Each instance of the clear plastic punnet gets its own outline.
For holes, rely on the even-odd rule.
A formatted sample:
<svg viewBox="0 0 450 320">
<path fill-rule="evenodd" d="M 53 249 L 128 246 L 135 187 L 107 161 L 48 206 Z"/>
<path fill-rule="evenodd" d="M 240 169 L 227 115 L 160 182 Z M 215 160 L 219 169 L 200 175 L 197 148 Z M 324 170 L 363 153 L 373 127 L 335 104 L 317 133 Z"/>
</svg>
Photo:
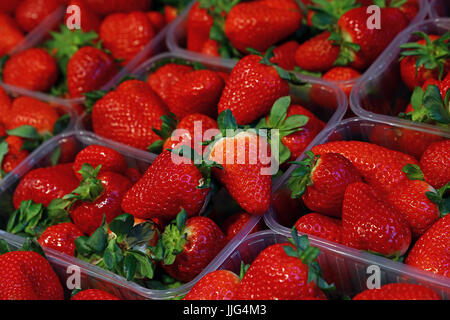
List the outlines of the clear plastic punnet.
<svg viewBox="0 0 450 320">
<path fill-rule="evenodd" d="M 407 126 L 412 126 L 426 130 L 444 131 L 446 130 L 435 125 L 417 122 L 412 121 L 398 117 L 399 113 L 404 112 L 409 103 L 412 94 L 402 82 L 400 74 L 400 54 L 402 50 L 399 45 L 419 39 L 412 33 L 421 31 L 427 34 L 435 34 L 440 35 L 450 30 L 450 18 L 437 18 L 418 23 L 409 27 L 397 36 L 385 51 L 374 63 L 370 68 L 359 80 L 352 90 L 350 98 L 350 106 L 352 111 L 359 117 L 366 119 Z"/>
<path fill-rule="evenodd" d="M 353 140 L 369 142 L 379 145 L 392 148 L 393 145 L 392 136 L 400 130 L 417 133 L 419 139 L 421 134 L 428 137 L 433 136 L 429 143 L 440 140 L 450 139 L 450 132 L 423 131 L 413 126 L 400 126 L 395 123 L 390 124 L 377 122 L 359 118 L 350 118 L 343 121 L 327 131 L 322 132 L 311 144 L 309 148 L 332 141 L 339 141 L 343 140 L 348 141 Z M 377 264 L 384 269 L 393 271 L 392 275 L 393 279 L 399 274 L 411 274 L 411 278 L 425 279 L 431 283 L 440 283 L 449 290 L 450 290 L 450 280 L 406 265 L 383 257 L 359 251 L 321 238 L 320 242 L 339 249 L 343 255 L 353 257 L 362 257 L 370 261 L 377 261 Z M 299 207 L 298 211 L 292 217 L 280 216 L 273 205 L 272 208 L 264 215 L 264 220 L 269 228 L 279 234 L 288 235 L 296 220 L 306 213 L 310 212 L 308 209 Z M 287 185 L 290 175 L 296 166 L 292 165 L 285 173 L 275 184 L 273 188 L 273 194 L 281 193 L 288 190 Z M 408 146 L 404 146 L 396 145 L 395 150 L 402 152 L 409 152 Z M 297 159 L 301 160 L 305 158 L 305 153 Z M 450 298 L 450 291 L 447 292 L 447 298 Z M 390 277 L 390 273 L 386 273 L 386 277 Z M 358 271 L 356 278 L 358 278 L 360 271 Z M 353 270 L 357 271 L 356 266 Z"/>
<path fill-rule="evenodd" d="M 431 0 L 429 3 L 429 10 L 428 14 L 429 18 L 445 17 L 449 17 L 450 15 L 450 3 L 446 0 Z"/>
<path fill-rule="evenodd" d="M 107 291 L 122 299 L 173 299 L 185 295 L 196 282 L 202 277 L 219 266 L 222 257 L 229 255 L 242 240 L 257 224 L 261 220 L 261 216 L 254 216 L 247 223 L 223 249 L 213 261 L 192 281 L 176 288 L 164 290 L 158 290 L 148 289 L 101 268 L 67 255 L 50 249 L 46 249 L 47 256 L 64 281 L 71 275 L 67 273 L 67 266 L 78 266 L 81 272 L 82 288 L 95 288 Z M 70 143 L 76 152 L 89 145 L 96 144 L 103 145 L 114 149 L 123 155 L 126 159 L 128 166 L 138 169 L 141 173 L 145 172 L 154 159 L 153 155 L 147 152 L 123 146 L 99 137 L 92 133 L 83 131 L 70 131 L 55 137 L 45 143 L 40 147 L 25 161 L 20 164 L 13 173 L 5 177 L 0 186 L 0 238 L 5 239 L 15 247 L 20 247 L 24 238 L 3 231 L 10 215 L 13 211 L 12 202 L 12 196 L 21 178 L 32 169 L 51 165 L 52 157 L 55 150 L 65 144 Z"/>
<path fill-rule="evenodd" d="M 189 57 L 200 59 L 207 63 L 221 63 L 226 66 L 232 67 L 237 63 L 237 59 L 227 59 L 225 58 L 208 56 L 200 53 L 187 50 L 185 46 L 187 34 L 186 32 L 187 20 L 189 11 L 196 1 L 193 1 L 177 18 L 169 28 L 166 40 L 168 49 L 172 52 L 179 53 Z M 428 12 L 428 0 L 418 0 L 420 7 L 420 9 L 416 16 L 410 23 L 411 25 L 424 20 Z M 331 81 L 336 85 L 343 89 L 345 91 L 350 91 L 359 79 L 351 79 L 353 80 L 339 81 Z M 445 2 L 447 0 L 441 0 Z"/>
<path fill-rule="evenodd" d="M 324 279 L 329 283 L 335 283 L 336 290 L 330 294 L 330 298 L 341 299 L 354 296 L 358 293 L 378 285 L 380 286 L 391 283 L 410 283 L 419 284 L 430 288 L 440 295 L 442 299 L 450 300 L 450 280 L 444 277 L 434 276 L 420 270 L 367 253 L 338 245 L 313 236 L 309 236 L 310 244 L 320 249 L 321 253 L 318 258 L 323 274 Z M 286 243 L 291 231 L 276 230 L 278 231 L 267 230 L 251 234 L 246 237 L 230 255 L 224 259 L 219 268 L 232 271 L 239 274 L 242 261 L 248 265 L 258 256 L 261 251 L 271 245 L 279 243 Z"/>
</svg>

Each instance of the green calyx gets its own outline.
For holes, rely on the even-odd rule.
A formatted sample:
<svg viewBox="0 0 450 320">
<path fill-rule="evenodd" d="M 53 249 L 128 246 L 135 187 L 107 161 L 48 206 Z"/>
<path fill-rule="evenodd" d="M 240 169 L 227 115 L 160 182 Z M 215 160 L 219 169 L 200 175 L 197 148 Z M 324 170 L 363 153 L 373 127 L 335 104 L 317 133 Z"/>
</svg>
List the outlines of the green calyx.
<svg viewBox="0 0 450 320">
<path fill-rule="evenodd" d="M 308 76 L 319 78 L 321 78 L 323 74 L 320 72 L 316 72 L 305 70 L 297 66 L 295 66 L 293 70 L 296 73 Z"/>
<path fill-rule="evenodd" d="M 101 181 L 97 177 L 101 168 L 101 164 L 94 169 L 90 164 L 86 163 L 82 165 L 82 169 L 78 171 L 81 175 L 82 179 L 79 186 L 69 194 L 65 195 L 63 198 L 64 200 L 92 202 L 96 200 L 100 196 L 104 189 Z"/>
<path fill-rule="evenodd" d="M 340 51 L 338 57 L 333 65 L 336 66 L 346 66 L 353 62 L 355 59 L 356 52 L 360 51 L 360 46 L 348 40 L 346 36 L 341 30 L 336 23 L 335 25 L 330 25 L 328 29 L 330 33 L 330 37 L 328 38 L 332 43 L 334 45 L 340 47 Z"/>
<path fill-rule="evenodd" d="M 154 274 L 155 267 L 151 259 L 150 248 L 147 243 L 157 235 L 154 224 L 150 221 L 134 225 L 134 217 L 129 214 L 122 214 L 109 223 L 109 228 L 112 233 L 108 235 L 108 230 L 105 217 L 100 227 L 94 231 L 90 237 L 84 236 L 80 237 L 75 240 L 76 250 L 76 257 L 94 264 L 124 277 L 129 281 L 141 279 L 152 279 Z"/>
<path fill-rule="evenodd" d="M 9 245 L 4 239 L 0 239 L 0 255 L 10 252 L 17 251 L 22 251 L 35 252 L 39 254 L 46 259 L 48 259 L 47 258 L 44 251 L 38 242 L 35 238 L 26 238 L 24 242 L 21 248 L 20 248 L 16 250 L 12 250 Z"/>
<path fill-rule="evenodd" d="M 282 138 L 291 134 L 302 130 L 302 127 L 306 125 L 309 119 L 306 115 L 293 115 L 287 118 L 287 112 L 291 104 L 291 98 L 289 96 L 279 98 L 273 105 L 268 120 L 266 118 L 262 118 L 256 128 L 259 129 L 277 129 L 279 134 L 277 134 L 278 138 L 279 154 L 279 164 L 283 163 L 289 159 L 291 155 L 290 151 L 282 142 Z M 273 139 L 276 138 L 271 134 L 269 138 L 269 142 L 272 146 Z"/>
<path fill-rule="evenodd" d="M 161 153 L 163 148 L 164 142 L 171 137 L 172 133 L 176 128 L 178 124 L 178 121 L 176 115 L 172 113 L 168 113 L 170 114 L 164 115 L 160 118 L 162 120 L 161 129 L 159 130 L 153 127 L 152 131 L 156 133 L 161 139 L 154 142 L 148 147 L 148 151 L 155 153 Z"/>
<path fill-rule="evenodd" d="M 401 45 L 400 48 L 405 49 L 401 54 L 401 60 L 402 59 L 408 56 L 413 56 L 417 57 L 416 64 L 416 77 L 419 68 L 423 66 L 426 69 L 430 70 L 439 69 L 439 80 L 441 80 L 444 73 L 446 60 L 447 62 L 450 57 L 450 43 L 447 41 L 450 40 L 450 32 L 447 32 L 439 38 L 433 41 L 429 37 L 428 35 L 423 32 L 417 32 L 413 34 L 423 39 L 427 42 L 424 44 L 420 44 L 416 42 L 406 43 Z"/>
<path fill-rule="evenodd" d="M 288 187 L 291 191 L 291 198 L 300 198 L 306 191 L 307 187 L 313 184 L 311 176 L 314 169 L 317 165 L 320 156 L 316 155 L 310 151 L 306 151 L 306 158 L 299 162 L 293 162 L 291 163 L 299 166 L 292 172 L 288 182 Z"/>
<path fill-rule="evenodd" d="M 434 123 L 441 126 L 448 127 L 450 124 L 450 112 L 448 108 L 450 96 L 450 89 L 446 94 L 445 98 L 443 99 L 440 93 L 438 86 L 429 84 L 425 91 L 419 87 L 415 88 L 411 97 L 411 104 L 413 109 L 414 110 L 406 114 L 403 113 L 398 116 L 417 122 L 428 123 Z"/>
<path fill-rule="evenodd" d="M 84 107 L 85 105 L 85 111 L 90 114 L 92 113 L 92 110 L 96 102 L 105 96 L 108 93 L 105 91 L 99 90 L 96 90 L 82 94 L 85 96 Z"/>
<path fill-rule="evenodd" d="M 250 265 L 248 264 L 246 264 L 242 261 L 241 260 L 241 264 L 239 276 L 240 280 L 242 280 L 250 267 Z"/>
<path fill-rule="evenodd" d="M 319 289 L 326 291 L 331 291 L 335 290 L 335 284 L 328 284 L 322 277 L 322 272 L 319 264 L 317 258 L 321 253 L 320 249 L 316 247 L 311 246 L 307 235 L 299 236 L 295 227 L 293 227 L 291 232 L 292 238 L 289 239 L 289 242 L 295 246 L 295 249 L 290 246 L 284 246 L 283 248 L 286 254 L 289 256 L 301 259 L 302 263 L 308 266 L 308 282 L 315 282 Z"/>
<path fill-rule="evenodd" d="M 326 30 L 328 26 L 336 24 L 341 16 L 350 10 L 354 8 L 362 6 L 354 0 L 331 1 L 325 0 L 313 0 L 314 5 L 308 6 L 308 10 L 316 12 L 312 17 L 312 26 L 320 30 Z"/>
<path fill-rule="evenodd" d="M 407 4 L 407 0 L 391 0 L 388 5 L 387 0 L 373 0 L 373 4 L 381 8 L 391 7 L 394 8 L 398 8 L 402 7 L 406 2 Z"/>
<path fill-rule="evenodd" d="M 0 168 L 2 168 L 2 165 L 4 157 L 8 154 L 9 150 L 9 146 L 7 141 L 4 141 L 0 142 Z M 2 173 L 0 178 L 4 176 L 3 175 Z"/>
<path fill-rule="evenodd" d="M 32 200 L 22 201 L 19 208 L 10 217 L 7 224 L 6 231 L 15 234 L 27 237 L 38 237 L 50 226 L 64 222 L 71 222 L 70 217 L 66 209 L 67 209 L 68 202 L 61 199 L 55 199 L 46 208 L 41 204 L 35 204 Z"/>
</svg>

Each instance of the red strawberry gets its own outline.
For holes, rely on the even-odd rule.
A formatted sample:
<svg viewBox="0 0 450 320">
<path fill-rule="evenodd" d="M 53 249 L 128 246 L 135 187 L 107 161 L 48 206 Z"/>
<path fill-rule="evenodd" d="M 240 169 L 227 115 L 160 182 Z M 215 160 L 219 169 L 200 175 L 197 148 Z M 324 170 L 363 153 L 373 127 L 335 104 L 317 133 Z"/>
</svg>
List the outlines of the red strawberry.
<svg viewBox="0 0 450 320">
<path fill-rule="evenodd" d="M 175 20 L 178 16 L 178 9 L 172 6 L 166 5 L 164 7 L 164 14 L 166 23 L 168 24 Z"/>
<path fill-rule="evenodd" d="M 197 188 L 203 183 L 204 179 L 198 168 L 188 159 L 182 158 L 168 151 L 163 151 L 155 160 L 143 176 L 126 194 L 123 199 L 122 204 L 122 209 L 140 219 L 161 218 L 168 220 L 174 219 L 179 212 L 181 208 L 185 209 L 189 216 L 197 215 L 203 207 L 209 188 L 205 189 Z"/>
<path fill-rule="evenodd" d="M 213 18 L 208 14 L 208 10 L 202 7 L 200 2 L 196 2 L 190 10 L 188 14 L 186 30 L 187 36 L 187 50 L 192 51 L 200 52 L 205 42 L 209 40 L 211 26 L 213 25 Z"/>
<path fill-rule="evenodd" d="M 302 197 L 304 203 L 310 210 L 331 216 L 338 217 L 342 216 L 342 205 L 347 186 L 353 183 L 362 181 L 360 174 L 350 161 L 340 154 L 334 153 L 326 153 L 319 156 L 315 155 L 307 150 L 307 158 L 300 162 L 295 162 L 300 166 L 293 171 L 288 183 L 289 187 L 292 191 L 292 197 Z M 326 193 L 327 197 L 322 196 Z"/>
<path fill-rule="evenodd" d="M 8 1 L 2 1 L 0 4 L 0 12 L 9 13 L 13 13 L 15 9 L 20 3 L 23 0 L 10 0 Z"/>
<path fill-rule="evenodd" d="M 81 170 L 82 180 L 79 187 L 63 199 L 73 199 L 74 203 L 70 208 L 70 215 L 75 225 L 85 234 L 91 234 L 101 225 L 103 217 L 106 216 L 106 221 L 109 223 L 116 217 L 122 213 L 121 208 L 122 199 L 126 192 L 130 189 L 132 185 L 128 178 L 113 172 L 109 172 L 99 173 L 101 166 L 94 168 L 88 164 L 84 164 Z"/>
<path fill-rule="evenodd" d="M 423 270 L 449 277 L 450 277 L 450 256 L 448 248 L 448 245 L 450 241 L 450 214 L 448 214 L 440 219 L 419 238 L 410 251 L 405 261 L 406 264 L 419 268 Z"/>
<path fill-rule="evenodd" d="M 210 263 L 226 244 L 224 235 L 218 226 L 210 219 L 206 217 L 194 217 L 187 219 L 187 214 L 183 209 L 177 217 L 176 222 L 167 226 L 161 236 L 161 240 L 164 251 L 163 262 L 162 266 L 167 273 L 176 279 L 180 281 L 188 282 L 192 280 Z"/>
<path fill-rule="evenodd" d="M 149 19 L 144 12 L 133 12 L 128 14 L 120 13 L 111 14 L 103 20 L 100 29 L 100 38 L 105 48 L 111 51 L 114 58 L 122 60 L 121 64 L 125 65 L 129 62 L 152 40 L 155 35 L 155 32 Z"/>
<path fill-rule="evenodd" d="M 73 172 L 71 163 L 67 164 L 59 165 L 52 167 L 33 169 L 25 175 L 20 181 L 14 192 L 13 199 L 14 208 L 18 209 L 22 201 L 27 200 L 32 200 L 36 203 L 41 203 L 45 206 L 48 206 L 53 199 L 61 198 L 76 188 L 79 183 Z"/>
<path fill-rule="evenodd" d="M 0 57 L 8 53 L 21 42 L 24 38 L 24 36 L 13 19 L 8 15 L 4 13 L 0 12 Z"/>
<path fill-rule="evenodd" d="M 295 57 L 297 49 L 300 45 L 295 41 L 289 41 L 273 49 L 274 56 L 269 60 L 286 70 L 293 70 L 296 64 Z"/>
<path fill-rule="evenodd" d="M 240 51 L 245 53 L 247 48 L 252 48 L 261 51 L 265 51 L 272 45 L 282 40 L 297 30 L 301 24 L 302 16 L 300 11 L 291 9 L 284 6 L 273 3 L 275 1 L 256 1 L 258 2 L 240 3 L 236 5 L 230 10 L 225 22 L 225 34 L 233 46 Z M 284 1 L 285 3 L 291 1 Z"/>
<path fill-rule="evenodd" d="M 341 221 L 316 213 L 310 213 L 303 216 L 295 223 L 295 227 L 299 232 L 315 236 L 329 240 L 337 243 L 341 243 L 341 236 L 342 232 Z"/>
<path fill-rule="evenodd" d="M 15 10 L 15 19 L 18 24 L 23 31 L 28 32 L 32 31 L 35 28 L 46 18 L 57 9 L 62 3 L 58 0 L 23 0 Z"/>
<path fill-rule="evenodd" d="M 27 150 L 22 150 L 23 143 L 23 139 L 19 137 L 13 136 L 8 136 L 0 145 L 6 148 L 2 145 L 6 144 L 8 147 L 8 152 L 4 156 L 0 155 L 0 159 L 1 169 L 6 173 L 8 173 L 15 169 L 20 163 L 28 157 L 29 153 Z"/>
<path fill-rule="evenodd" d="M 121 154 L 113 149 L 99 145 L 90 145 L 85 148 L 79 152 L 75 159 L 73 167 L 75 174 L 80 181 L 82 177 L 79 172 L 82 168 L 84 163 L 90 164 L 94 168 L 101 165 L 100 173 L 109 172 L 115 172 L 120 174 L 124 174 L 127 168 L 126 160 Z"/>
<path fill-rule="evenodd" d="M 113 295 L 107 292 L 97 289 L 88 289 L 79 292 L 73 296 L 70 300 L 120 300 L 120 299 Z"/>
<path fill-rule="evenodd" d="M 219 114 L 228 109 L 232 112 L 238 124 L 248 124 L 261 117 L 269 113 L 272 106 L 277 99 L 289 95 L 289 86 L 287 81 L 281 78 L 274 67 L 261 63 L 267 60 L 256 55 L 248 55 L 240 60 L 233 69 L 224 89 L 218 105 L 218 112 Z"/>
<path fill-rule="evenodd" d="M 127 168 L 124 175 L 131 181 L 133 185 L 139 181 L 142 176 L 142 174 L 135 168 Z"/>
<path fill-rule="evenodd" d="M 38 253 L 30 251 L 15 251 L 2 254 L 0 257 L 0 300 L 64 300 L 64 295 L 63 288 L 58 277 L 47 260 Z"/>
<path fill-rule="evenodd" d="M 429 146 L 422 155 L 420 162 L 420 166 L 423 172 L 426 181 L 430 184 L 435 188 L 440 188 L 450 181 L 450 163 L 447 161 L 450 157 L 450 140 L 444 140 L 446 141 L 436 142 Z"/>
<path fill-rule="evenodd" d="M 149 11 L 151 12 L 147 12 L 146 14 L 152 25 L 155 34 L 159 33 L 166 25 L 165 17 L 164 16 L 161 12 L 157 11 Z"/>
<path fill-rule="evenodd" d="M 220 53 L 219 51 L 220 47 L 219 43 L 215 40 L 209 39 L 203 45 L 200 51 L 200 53 L 201 53 L 208 56 L 220 57 Z"/>
<path fill-rule="evenodd" d="M 317 264 L 316 258 L 321 253 L 318 249 L 310 246 L 307 236 L 298 237 L 294 230 L 294 240 L 295 246 L 289 243 L 282 243 L 273 245 L 266 248 L 260 253 L 253 262 L 241 281 L 236 297 L 239 300 L 297 300 L 307 298 L 323 297 L 324 295 L 321 289 L 330 288 L 321 277 L 321 273 L 320 268 Z M 314 270 L 312 264 L 314 264 Z"/>
<path fill-rule="evenodd" d="M 342 155 L 350 161 L 362 175 L 365 181 L 378 190 L 386 191 L 387 189 L 408 178 L 402 170 L 405 165 L 410 164 L 419 164 L 414 158 L 408 155 L 369 143 L 357 141 L 335 141 L 316 146 L 312 148 L 312 152 L 317 155 L 322 155 L 328 153 L 338 153 Z"/>
<path fill-rule="evenodd" d="M 227 242 L 231 241 L 248 222 L 252 216 L 245 212 L 240 212 L 230 216 L 222 223 L 221 228 L 226 238 Z M 251 231 L 250 233 L 253 233 L 262 230 L 262 226 L 259 222 Z"/>
<path fill-rule="evenodd" d="M 34 91 L 48 91 L 56 82 L 58 75 L 58 68 L 56 62 L 53 57 L 48 54 L 44 49 L 36 48 L 30 48 L 14 55 L 6 61 L 3 71 L 3 81 L 8 84 L 20 87 Z"/>
<path fill-rule="evenodd" d="M 165 105 L 157 95 L 145 82 L 137 80 L 130 80 L 122 83 L 115 91 L 111 91 L 95 103 L 92 110 L 92 119 L 93 129 L 95 133 L 106 138 L 132 146 L 141 149 L 146 149 L 158 139 L 157 133 L 153 132 L 152 127 L 161 130 L 162 121 L 161 117 L 169 112 Z"/>
<path fill-rule="evenodd" d="M 401 214 L 395 209 L 383 201 L 377 198 L 375 190 L 365 183 L 359 182 L 351 184 L 347 188 L 344 198 L 342 214 L 342 243 L 353 248 L 361 250 L 366 250 L 390 257 L 400 257 L 406 252 L 411 242 L 411 232 L 408 225 Z"/>
<path fill-rule="evenodd" d="M 73 223 L 67 222 L 48 227 L 41 235 L 38 240 L 41 245 L 69 255 L 74 256 L 75 246 L 75 240 L 79 237 L 84 235 Z"/>
<path fill-rule="evenodd" d="M 107 15 L 112 13 L 121 12 L 144 11 L 148 10 L 151 4 L 151 0 L 135 0 L 131 1 L 125 0 L 85 0 L 90 7 L 97 13 L 104 15 Z"/>
<path fill-rule="evenodd" d="M 186 74 L 177 81 L 172 83 L 167 100 L 167 104 L 171 112 L 180 118 L 182 118 L 190 114 L 197 113 L 205 114 L 212 117 L 215 117 L 217 112 L 217 105 L 221 96 L 225 84 L 223 80 L 216 72 L 209 70 L 198 70 Z"/>
<path fill-rule="evenodd" d="M 80 18 L 81 28 L 84 32 L 93 31 L 98 32 L 100 28 L 101 21 L 101 17 L 89 7 L 88 3 L 84 0 L 69 0 L 68 7 L 74 5 L 79 7 L 80 13 Z M 72 14 L 66 13 L 65 22 L 67 23 L 72 16 Z"/>
<path fill-rule="evenodd" d="M 441 300 L 441 297 L 437 293 L 430 289 L 421 285 L 405 283 L 394 283 L 385 285 L 378 289 L 369 289 L 362 292 L 356 295 L 352 300 Z"/>
<path fill-rule="evenodd" d="M 354 79 L 358 78 L 361 74 L 357 71 L 349 67 L 335 67 L 326 72 L 322 77 L 322 79 L 333 81 L 345 81 Z M 350 94 L 350 93 L 353 87 L 352 85 L 339 85 L 344 92 L 349 98 Z"/>
<path fill-rule="evenodd" d="M 11 104 L 11 100 L 9 97 L 7 92 L 0 86 L 0 124 L 5 124 L 6 120 L 7 119 L 10 112 Z"/>
<path fill-rule="evenodd" d="M 240 282 L 240 278 L 234 273 L 230 271 L 226 270 L 216 270 L 206 275 L 197 282 L 183 299 L 184 300 L 233 300 L 238 289 Z"/>
</svg>

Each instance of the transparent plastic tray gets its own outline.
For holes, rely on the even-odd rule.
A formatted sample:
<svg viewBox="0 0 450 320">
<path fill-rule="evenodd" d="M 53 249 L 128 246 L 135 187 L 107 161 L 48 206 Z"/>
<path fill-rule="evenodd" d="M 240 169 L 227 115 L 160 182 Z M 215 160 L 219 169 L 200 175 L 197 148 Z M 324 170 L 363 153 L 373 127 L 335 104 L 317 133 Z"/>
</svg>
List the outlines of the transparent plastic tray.
<svg viewBox="0 0 450 320">
<path fill-rule="evenodd" d="M 387 123 L 394 123 L 399 125 L 412 126 L 424 129 L 438 129 L 438 126 L 411 121 L 397 117 L 398 113 L 403 112 L 406 108 L 410 101 L 411 93 L 402 82 L 400 75 L 400 65 L 399 60 L 402 49 L 398 47 L 402 44 L 416 40 L 418 39 L 412 34 L 418 31 L 422 31 L 428 34 L 442 34 L 450 30 L 450 18 L 438 18 L 424 21 L 409 27 L 397 36 L 385 51 L 374 63 L 371 67 L 359 80 L 352 90 L 350 98 L 350 106 L 353 112 L 359 117 Z M 446 129 L 440 129 L 441 132 Z"/>
<path fill-rule="evenodd" d="M 167 46 L 171 52 L 179 53 L 189 57 L 200 59 L 207 63 L 220 63 L 225 66 L 232 67 L 237 63 L 237 59 L 229 59 L 209 56 L 196 52 L 189 51 L 185 48 L 187 19 L 189 11 L 192 6 L 196 1 L 193 1 L 177 18 L 169 28 L 166 41 L 167 42 Z M 418 13 L 414 19 L 409 23 L 411 25 L 423 20 L 426 16 L 428 12 L 428 0 L 419 0 L 420 8 Z M 331 81 L 336 85 L 343 89 L 351 89 L 359 79 L 351 79 L 353 80 L 339 81 Z M 448 0 L 441 0 L 446 1 Z"/>
<path fill-rule="evenodd" d="M 50 260 L 55 262 L 63 275 L 68 276 L 64 270 L 70 265 L 76 265 L 81 267 L 83 283 L 88 283 L 90 288 L 98 288 L 110 292 L 123 299 L 171 299 L 186 294 L 197 281 L 208 272 L 217 268 L 222 257 L 228 255 L 256 225 L 262 218 L 254 216 L 250 219 L 237 235 L 233 238 L 210 264 L 192 281 L 178 288 L 163 290 L 155 290 L 147 289 L 110 272 L 70 256 L 49 249 L 47 253 Z M 91 144 L 100 144 L 114 149 L 119 152 L 126 158 L 128 166 L 136 168 L 143 174 L 155 158 L 150 153 L 123 146 L 101 138 L 92 133 L 83 131 L 71 131 L 55 137 L 45 143 L 40 147 L 25 161 L 20 164 L 13 173 L 5 177 L 0 186 L 0 226 L 5 225 L 11 212 L 9 205 L 14 191 L 21 178 L 28 172 L 35 168 L 48 166 L 50 162 L 50 155 L 60 144 L 71 138 L 75 141 L 79 150 Z M 0 230 L 0 238 L 4 238 L 19 246 L 24 239 Z"/>
<path fill-rule="evenodd" d="M 448 0 L 431 0 L 429 4 L 429 11 L 428 15 L 430 18 L 445 17 L 449 17 L 450 15 L 450 4 Z"/>
<path fill-rule="evenodd" d="M 450 280 L 444 277 L 434 276 L 420 270 L 380 257 L 332 243 L 316 237 L 309 236 L 311 245 L 319 248 L 321 253 L 318 258 L 325 280 L 336 285 L 336 290 L 330 297 L 335 298 L 352 297 L 368 288 L 367 284 L 372 282 L 374 271 L 379 267 L 380 285 L 391 283 L 416 283 L 431 288 L 444 299 L 450 299 Z M 239 274 L 241 261 L 250 264 L 262 250 L 271 245 L 279 243 L 285 243 L 290 236 L 290 232 L 266 230 L 247 236 L 231 254 L 225 258 L 219 268 L 232 271 Z"/>
<path fill-rule="evenodd" d="M 375 122 L 375 121 L 358 118 L 351 118 L 343 121 L 330 130 L 324 132 L 313 141 L 309 148 L 331 141 L 350 140 L 364 141 L 374 143 L 370 137 L 374 129 L 378 130 L 377 140 L 377 144 L 385 145 L 389 145 L 392 134 L 389 132 L 398 130 L 399 128 L 412 130 L 442 137 L 444 139 L 450 139 L 450 132 L 421 131 L 413 126 L 400 126 L 395 123 L 390 124 Z M 424 272 L 416 268 L 410 267 L 399 262 L 395 262 L 386 258 L 377 256 L 370 254 L 363 254 L 359 251 L 335 243 L 327 240 L 321 239 L 320 241 L 340 249 L 344 253 L 355 255 L 363 256 L 379 262 L 378 264 L 383 267 L 390 268 L 399 272 L 410 273 L 414 278 L 418 274 L 423 274 L 421 276 L 431 280 L 438 279 L 450 289 L 450 279 L 446 279 L 428 272 Z M 292 226 L 281 225 L 278 221 L 276 209 L 272 208 L 264 215 L 265 222 L 269 228 L 278 233 L 283 234 L 289 234 Z M 287 172 L 279 179 L 273 188 L 273 192 L 286 188 L 289 177 L 295 166 L 291 166 Z M 304 153 L 298 160 L 305 158 Z M 398 147 L 397 151 L 405 151 Z"/>
</svg>

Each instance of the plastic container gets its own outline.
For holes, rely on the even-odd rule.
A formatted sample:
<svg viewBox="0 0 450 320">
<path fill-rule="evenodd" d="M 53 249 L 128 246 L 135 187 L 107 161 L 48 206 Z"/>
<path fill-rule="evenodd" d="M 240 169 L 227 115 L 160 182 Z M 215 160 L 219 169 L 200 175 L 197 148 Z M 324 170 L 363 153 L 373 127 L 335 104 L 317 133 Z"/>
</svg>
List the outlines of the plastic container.
<svg viewBox="0 0 450 320">
<path fill-rule="evenodd" d="M 411 93 L 403 83 L 400 76 L 400 65 L 399 60 L 402 49 L 398 47 L 402 44 L 417 40 L 413 33 L 418 31 L 422 31 L 428 34 L 443 34 L 450 29 L 450 18 L 436 18 L 438 19 L 427 20 L 409 27 L 396 37 L 396 38 L 385 51 L 374 63 L 371 67 L 359 80 L 352 91 L 350 99 L 350 105 L 353 112 L 358 116 L 362 118 L 405 126 L 412 126 L 424 129 L 437 129 L 439 127 L 429 124 L 414 122 L 396 117 L 400 112 L 404 112 L 410 101 Z"/>
<path fill-rule="evenodd" d="M 430 288 L 439 294 L 443 299 L 450 300 L 450 279 L 443 277 L 430 275 L 429 273 L 377 256 L 325 241 L 317 237 L 309 236 L 311 245 L 319 248 L 322 254 L 317 258 L 322 269 L 324 278 L 330 283 L 334 283 L 336 287 L 336 291 L 330 296 L 333 298 L 352 297 L 358 293 L 368 289 L 367 283 L 373 284 L 371 277 L 374 273 L 379 267 L 380 285 L 384 285 L 390 283 L 416 283 Z M 229 256 L 225 258 L 219 268 L 232 271 L 239 274 L 241 262 L 242 261 L 249 265 L 258 255 L 262 250 L 271 245 L 279 243 L 285 243 L 290 236 L 290 232 L 282 232 L 278 233 L 268 230 L 249 235 Z M 376 266 L 369 268 L 369 266 Z"/>
<path fill-rule="evenodd" d="M 450 3 L 446 0 L 431 0 L 429 4 L 429 10 L 428 14 L 429 18 L 445 17 L 449 17 L 450 15 Z"/>
<path fill-rule="evenodd" d="M 450 132 L 438 132 L 428 131 L 424 132 L 413 126 L 400 126 L 395 123 L 391 124 L 381 123 L 369 120 L 357 118 L 351 118 L 343 121 L 330 130 L 321 133 L 312 143 L 309 148 L 310 149 L 314 146 L 332 141 L 349 140 L 363 141 L 375 143 L 371 134 L 377 130 L 377 140 L 376 144 L 387 146 L 391 143 L 390 138 L 393 132 L 406 129 L 420 133 L 425 133 L 446 139 L 450 139 Z M 399 262 L 395 262 L 386 258 L 362 252 L 324 239 L 320 239 L 321 242 L 339 250 L 343 253 L 341 254 L 354 259 L 361 257 L 362 261 L 376 261 L 381 268 L 393 272 L 393 276 L 402 275 L 411 275 L 412 278 L 425 279 L 431 283 L 436 279 L 450 290 L 450 279 L 446 279 L 428 272 L 424 272 L 416 268 L 410 267 Z M 288 226 L 280 224 L 278 219 L 276 210 L 272 208 L 265 214 L 264 219 L 268 227 L 277 233 L 286 235 L 290 234 L 293 224 Z M 287 172 L 279 179 L 277 184 L 273 188 L 273 192 L 285 189 L 290 175 L 295 166 L 291 166 Z M 297 220 L 304 213 L 309 212 L 305 209 L 298 215 Z M 396 150 L 405 152 L 401 148 L 396 148 Z M 304 159 L 305 153 L 299 159 Z M 446 296 L 450 299 L 450 295 Z M 355 270 L 356 267 L 351 267 Z"/>
<path fill-rule="evenodd" d="M 221 261 L 222 257 L 229 255 L 234 249 L 262 218 L 254 216 L 249 221 L 208 266 L 192 281 L 178 288 L 165 290 L 155 290 L 147 289 L 110 272 L 70 256 L 51 250 L 46 253 L 51 261 L 55 260 L 62 276 L 68 276 L 65 270 L 70 265 L 75 265 L 81 268 L 83 284 L 87 283 L 89 288 L 96 288 L 108 291 L 122 299 L 169 299 L 186 294 L 190 289 L 200 278 L 220 265 L 216 260 Z M 128 166 L 136 168 L 143 174 L 154 159 L 153 155 L 147 152 L 119 145 L 99 137 L 92 133 L 83 131 L 71 131 L 53 138 L 45 143 L 32 154 L 28 159 L 18 166 L 14 172 L 6 177 L 0 185 L 0 229 L 4 229 L 10 214 L 12 213 L 11 198 L 19 181 L 26 173 L 35 168 L 48 166 L 50 162 L 50 156 L 55 149 L 68 140 L 72 140 L 76 143 L 78 151 L 90 144 L 98 144 L 113 148 L 125 156 Z M 8 233 L 0 230 L 0 238 L 4 238 L 20 247 L 23 238 Z"/>
<path fill-rule="evenodd" d="M 226 66 L 232 67 L 237 63 L 237 59 L 228 59 L 208 56 L 197 52 L 188 51 L 185 47 L 186 37 L 186 29 L 189 10 L 196 1 L 193 1 L 174 22 L 169 28 L 166 41 L 167 42 L 167 46 L 171 52 L 179 53 L 184 55 L 203 60 L 206 63 L 221 63 Z M 428 4 L 427 0 L 419 0 L 420 9 L 415 18 L 411 21 L 410 25 L 418 22 L 424 20 L 428 12 Z M 344 90 L 350 90 L 356 83 L 359 79 L 351 79 L 353 80 L 339 81 L 331 81 Z"/>
</svg>

